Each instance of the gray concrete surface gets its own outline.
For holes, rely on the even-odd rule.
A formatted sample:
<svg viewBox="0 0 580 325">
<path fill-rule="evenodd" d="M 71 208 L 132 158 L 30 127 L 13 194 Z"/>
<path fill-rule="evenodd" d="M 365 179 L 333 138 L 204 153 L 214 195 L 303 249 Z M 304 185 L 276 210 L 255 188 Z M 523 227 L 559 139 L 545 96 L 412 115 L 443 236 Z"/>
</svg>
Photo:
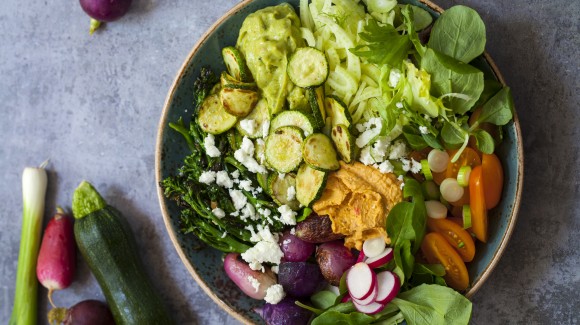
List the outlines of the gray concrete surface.
<svg viewBox="0 0 580 325">
<path fill-rule="evenodd" d="M 157 202 L 154 177 L 154 148 L 157 124 L 166 94 L 175 74 L 191 48 L 210 24 L 234 5 L 236 1 L 135 0 L 129 14 L 120 21 L 108 25 L 92 37 L 87 34 L 88 19 L 75 1 L 4 0 L 0 5 L 0 185 L 0 320 L 7 320 L 11 313 L 21 225 L 21 172 L 24 166 L 36 165 L 50 157 L 46 220 L 57 205 L 69 206 L 73 189 L 83 178 L 94 182 L 112 204 L 133 217 L 130 221 L 139 236 L 139 243 L 150 274 L 156 279 L 158 288 L 181 324 L 238 324 L 212 302 L 192 279 L 180 261 L 165 231 Z M 525 186 L 518 223 L 508 248 L 489 280 L 474 298 L 473 324 L 577 324 L 579 319 L 580 261 L 579 246 L 580 130 L 580 2 L 567 0 L 468 0 L 439 2 L 444 8 L 460 3 L 472 6 L 480 12 L 488 28 L 488 48 L 512 88 L 521 122 L 526 155 Z M 100 290 L 85 264 L 80 263 L 75 283 L 68 289 L 53 296 L 58 305 L 71 305 L 86 298 L 103 298 Z M 47 311 L 47 299 L 41 298 L 41 315 Z"/>
</svg>

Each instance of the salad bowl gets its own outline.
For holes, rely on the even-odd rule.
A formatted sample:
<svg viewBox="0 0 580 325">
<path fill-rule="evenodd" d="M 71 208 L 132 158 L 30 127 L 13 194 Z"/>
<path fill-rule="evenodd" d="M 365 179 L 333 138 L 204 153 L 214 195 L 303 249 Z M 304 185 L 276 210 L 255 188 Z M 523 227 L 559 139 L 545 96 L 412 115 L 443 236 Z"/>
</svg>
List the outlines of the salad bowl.
<svg viewBox="0 0 580 325">
<path fill-rule="evenodd" d="M 189 152 L 188 146 L 182 136 L 169 127 L 169 122 L 175 122 L 181 117 L 189 124 L 194 100 L 193 87 L 202 66 L 208 66 L 217 71 L 223 71 L 225 67 L 221 58 L 221 49 L 227 46 L 235 45 L 239 30 L 245 17 L 255 11 L 265 7 L 287 2 L 298 8 L 299 0 L 245 0 L 238 4 L 217 21 L 201 38 L 188 55 L 180 68 L 167 96 L 158 127 L 155 168 L 157 183 L 176 172 Z M 516 111 L 513 120 L 504 127 L 503 142 L 495 151 L 502 163 L 504 172 L 504 181 L 502 199 L 498 206 L 489 212 L 489 239 L 486 244 L 478 243 L 475 259 L 467 265 L 471 283 L 465 294 L 468 298 L 474 295 L 484 283 L 498 262 L 507 245 L 515 225 L 520 202 L 523 178 L 523 152 L 520 128 Z M 263 323 L 262 319 L 252 309 L 263 304 L 263 301 L 255 300 L 248 297 L 229 279 L 223 269 L 222 252 L 206 246 L 193 235 L 180 233 L 179 209 L 175 203 L 165 198 L 162 188 L 158 185 L 158 195 L 165 226 L 179 256 L 192 277 L 215 302 L 235 318 L 244 323 Z M 485 73 L 493 75 L 500 83 L 505 84 L 501 73 L 488 54 L 484 53 L 482 63 L 479 67 Z M 435 17 L 442 11 L 440 7 L 428 1 L 409 0 L 400 2 L 416 5 L 425 9 Z"/>
</svg>

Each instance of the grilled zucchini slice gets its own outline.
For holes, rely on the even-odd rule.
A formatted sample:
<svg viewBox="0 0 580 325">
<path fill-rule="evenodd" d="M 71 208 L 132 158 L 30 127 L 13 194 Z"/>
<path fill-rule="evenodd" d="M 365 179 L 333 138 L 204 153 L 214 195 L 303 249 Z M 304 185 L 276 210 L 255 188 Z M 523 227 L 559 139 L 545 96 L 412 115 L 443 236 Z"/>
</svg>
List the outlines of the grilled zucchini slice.
<svg viewBox="0 0 580 325">
<path fill-rule="evenodd" d="M 314 128 L 311 117 L 299 111 L 284 111 L 277 115 L 272 121 L 270 126 L 273 131 L 283 126 L 295 126 L 300 128 L 304 133 L 304 135 L 308 136 L 314 132 Z"/>
<path fill-rule="evenodd" d="M 340 165 L 338 161 L 336 151 L 329 137 L 321 133 L 314 133 L 305 139 L 302 146 L 302 153 L 304 161 L 312 168 L 323 171 L 330 171 L 339 169 Z"/>
<path fill-rule="evenodd" d="M 296 50 L 289 60 L 287 72 L 290 80 L 296 85 L 303 88 L 321 86 L 326 80 L 329 73 L 329 67 L 327 59 L 323 52 L 315 48 L 309 47 L 303 47 Z"/>
<path fill-rule="evenodd" d="M 327 114 L 326 113 L 325 105 L 324 86 L 313 88 L 308 88 L 307 93 L 309 104 L 312 114 L 315 128 L 319 129 L 325 126 Z"/>
<path fill-rule="evenodd" d="M 306 164 L 302 164 L 299 169 L 296 178 L 296 199 L 304 206 L 311 207 L 313 203 L 321 197 L 325 187 L 328 173 L 311 168 Z"/>
<path fill-rule="evenodd" d="M 269 193 L 274 201 L 279 205 L 287 205 L 293 210 L 297 210 L 300 208 L 300 204 L 296 198 L 296 176 L 291 173 L 287 173 L 283 175 L 283 176 L 277 173 L 271 173 L 268 178 L 268 185 Z M 289 197 L 288 193 L 293 191 L 292 195 Z"/>
<path fill-rule="evenodd" d="M 235 78 L 235 79 L 243 82 L 247 82 L 253 80 L 250 72 L 242 55 L 235 47 L 229 46 L 222 49 L 222 56 L 227 69 L 229 74 Z"/>
<path fill-rule="evenodd" d="M 253 90 L 249 90 L 237 88 L 223 87 L 220 92 L 220 97 L 221 103 L 225 110 L 227 112 L 232 115 L 240 117 L 244 117 L 251 113 L 253 109 L 256 105 L 258 101 L 259 97 L 257 92 Z"/>
<path fill-rule="evenodd" d="M 349 130 L 345 125 L 339 124 L 332 128 L 331 137 L 338 152 L 341 158 L 344 162 L 349 163 L 353 161 L 354 157 L 355 150 L 354 143 L 354 139 Z"/>
<path fill-rule="evenodd" d="M 303 136 L 300 128 L 293 126 L 283 126 L 271 132 L 267 139 L 265 145 L 265 155 L 268 165 L 277 171 L 282 173 L 286 173 L 295 170 L 299 166 L 302 161 L 302 148 Z"/>
<path fill-rule="evenodd" d="M 228 113 L 223 106 L 220 99 L 220 95 L 216 93 L 205 98 L 199 108 L 197 121 L 203 131 L 207 133 L 218 134 L 225 132 L 235 125 L 237 121 L 237 117 Z"/>
<path fill-rule="evenodd" d="M 352 121 L 351 115 L 346 106 L 338 97 L 331 95 L 326 97 L 326 111 L 327 115 L 331 118 L 332 123 L 332 127 L 341 124 L 349 128 L 351 127 Z"/>
</svg>

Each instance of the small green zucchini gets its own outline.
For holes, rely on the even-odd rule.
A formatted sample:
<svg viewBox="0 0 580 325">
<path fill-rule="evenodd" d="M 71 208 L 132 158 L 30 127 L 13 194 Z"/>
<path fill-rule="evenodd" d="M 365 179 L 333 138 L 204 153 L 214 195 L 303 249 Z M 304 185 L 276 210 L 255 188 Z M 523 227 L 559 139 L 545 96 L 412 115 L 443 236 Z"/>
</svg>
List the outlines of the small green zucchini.
<svg viewBox="0 0 580 325">
<path fill-rule="evenodd" d="M 161 298 L 146 273 L 142 262 L 138 254 L 135 239 L 127 222 L 118 210 L 109 205 L 105 201 L 89 182 L 83 181 L 74 192 L 72 206 L 75 219 L 74 232 L 77 245 L 81 253 L 98 282 L 104 294 L 117 325 L 130 324 L 148 325 L 169 324 L 174 324 Z"/>
</svg>

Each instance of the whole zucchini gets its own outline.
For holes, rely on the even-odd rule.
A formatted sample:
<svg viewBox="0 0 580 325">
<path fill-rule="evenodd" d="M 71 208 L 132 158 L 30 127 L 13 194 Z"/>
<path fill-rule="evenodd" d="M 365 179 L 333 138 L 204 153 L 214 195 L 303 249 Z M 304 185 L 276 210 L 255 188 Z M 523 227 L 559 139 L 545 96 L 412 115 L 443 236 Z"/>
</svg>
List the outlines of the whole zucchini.
<svg viewBox="0 0 580 325">
<path fill-rule="evenodd" d="M 72 206 L 75 219 L 74 230 L 75 238 L 80 251 L 96 278 L 102 290 L 109 305 L 117 325 L 128 324 L 137 324 L 141 325 L 154 324 L 174 324 L 164 304 L 144 270 L 143 264 L 139 256 L 135 239 L 127 222 L 119 212 L 105 201 L 89 182 L 83 181 L 74 192 Z"/>
</svg>

